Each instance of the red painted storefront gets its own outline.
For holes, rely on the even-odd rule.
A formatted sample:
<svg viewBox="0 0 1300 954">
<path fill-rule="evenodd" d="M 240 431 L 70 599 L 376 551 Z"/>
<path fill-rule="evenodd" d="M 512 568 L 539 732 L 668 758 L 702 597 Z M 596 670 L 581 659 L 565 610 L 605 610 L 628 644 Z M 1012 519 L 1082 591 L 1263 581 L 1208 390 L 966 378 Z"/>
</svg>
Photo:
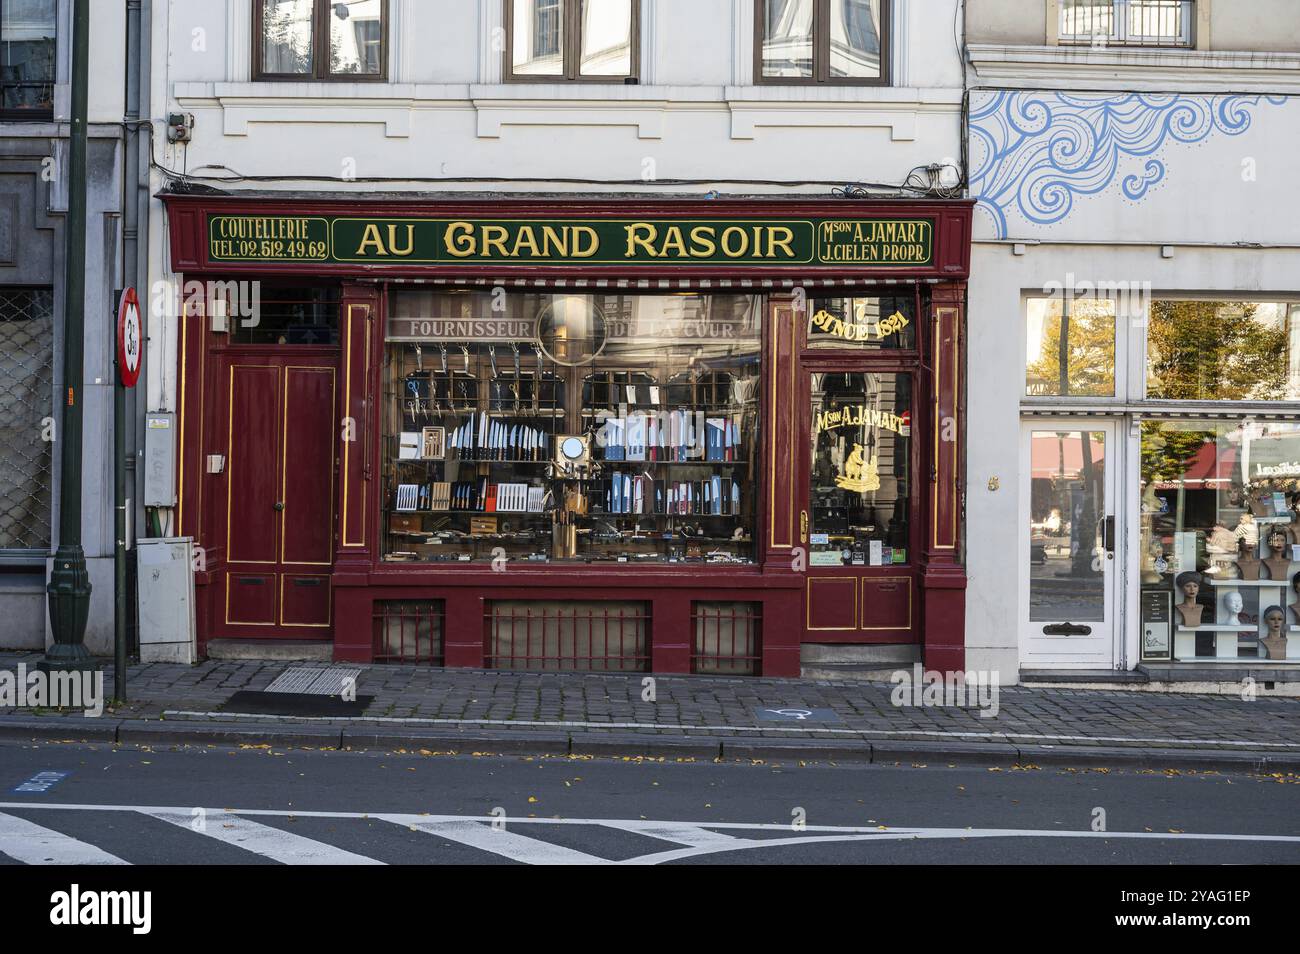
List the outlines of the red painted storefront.
<svg viewBox="0 0 1300 954">
<path fill-rule="evenodd" d="M 212 637 L 332 640 L 335 660 L 366 662 L 375 658 L 376 606 L 382 601 L 428 599 L 440 601 L 443 665 L 481 667 L 488 657 L 488 606 L 493 600 L 638 601 L 648 607 L 648 670 L 690 672 L 695 601 L 730 601 L 761 606 L 760 674 L 798 676 L 802 643 L 919 644 L 928 669 L 963 669 L 966 576 L 962 564 L 966 280 L 969 276 L 971 205 L 962 201 L 757 199 L 351 199 L 167 195 L 172 269 L 185 280 L 249 280 L 338 283 L 338 344 L 233 344 L 201 309 L 179 321 L 176 406 L 179 422 L 177 534 L 194 538 L 204 557 L 196 582 L 200 651 Z M 512 563 L 505 574 L 483 564 L 389 563 L 381 559 L 381 383 L 387 310 L 393 289 L 434 280 L 448 283 L 578 287 L 582 282 L 617 281 L 650 291 L 743 289 L 763 297 L 760 440 L 753 565 Z M 548 265 L 214 261 L 209 219 L 217 215 L 510 220 L 653 218 L 657 220 L 924 219 L 933 223 L 933 253 L 928 264 L 881 267 L 684 264 Z M 862 370 L 909 373 L 915 381 L 912 422 L 911 544 L 907 563 L 888 566 L 808 566 L 809 456 L 808 374 Z M 915 352 L 863 355 L 807 348 L 804 295 L 863 293 L 884 286 L 914 294 L 919 304 Z"/>
</svg>

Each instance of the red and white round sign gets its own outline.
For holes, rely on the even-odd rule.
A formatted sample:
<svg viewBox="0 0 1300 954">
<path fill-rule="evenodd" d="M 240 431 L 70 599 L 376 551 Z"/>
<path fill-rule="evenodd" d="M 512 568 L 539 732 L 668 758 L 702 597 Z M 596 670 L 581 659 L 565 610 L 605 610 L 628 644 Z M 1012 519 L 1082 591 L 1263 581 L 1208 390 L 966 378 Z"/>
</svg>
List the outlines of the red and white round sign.
<svg viewBox="0 0 1300 954">
<path fill-rule="evenodd" d="M 128 287 L 123 292 L 120 298 L 117 325 L 117 360 L 120 378 L 123 386 L 129 388 L 135 386 L 140 376 L 142 360 L 142 327 L 139 303 L 135 288 Z"/>
</svg>

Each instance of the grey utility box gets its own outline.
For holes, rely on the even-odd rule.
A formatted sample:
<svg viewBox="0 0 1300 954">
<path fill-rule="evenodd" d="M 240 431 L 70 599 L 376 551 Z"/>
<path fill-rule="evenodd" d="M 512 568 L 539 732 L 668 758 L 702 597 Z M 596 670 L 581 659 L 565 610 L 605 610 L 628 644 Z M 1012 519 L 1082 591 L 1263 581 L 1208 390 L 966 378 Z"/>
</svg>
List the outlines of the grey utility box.
<svg viewBox="0 0 1300 954">
<path fill-rule="evenodd" d="M 194 664 L 197 660 L 193 558 L 193 542 L 191 537 L 141 539 L 136 543 L 138 571 L 139 638 L 141 662 L 164 662 Z"/>
<path fill-rule="evenodd" d="M 176 416 L 169 412 L 151 412 L 145 415 L 145 433 L 143 466 L 144 486 L 143 502 L 146 507 L 174 507 L 177 502 L 176 475 Z"/>
</svg>

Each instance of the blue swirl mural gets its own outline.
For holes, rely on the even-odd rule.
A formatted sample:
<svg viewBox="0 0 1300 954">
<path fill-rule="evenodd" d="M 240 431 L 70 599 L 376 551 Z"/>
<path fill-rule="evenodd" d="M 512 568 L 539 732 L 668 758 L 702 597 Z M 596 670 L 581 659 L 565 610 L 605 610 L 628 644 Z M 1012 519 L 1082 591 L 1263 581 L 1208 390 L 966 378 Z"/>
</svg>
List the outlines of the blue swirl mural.
<svg viewBox="0 0 1300 954">
<path fill-rule="evenodd" d="M 972 109 L 969 128 L 971 147 L 970 193 L 993 220 L 998 238 L 1008 238 L 1008 217 L 1014 212 L 1038 226 L 1060 222 L 1072 212 L 1076 197 L 1096 195 L 1113 186 L 1126 160 L 1147 158 L 1138 172 L 1123 176 L 1118 188 L 1127 199 L 1138 203 L 1166 177 L 1167 167 L 1162 151 L 1171 143 L 1196 144 L 1218 133 L 1236 137 L 1252 125 L 1252 110 L 1263 102 L 1281 106 L 1287 97 L 1231 95 L 1139 94 L 1072 94 L 1032 91 L 1003 91 L 991 94 Z"/>
</svg>

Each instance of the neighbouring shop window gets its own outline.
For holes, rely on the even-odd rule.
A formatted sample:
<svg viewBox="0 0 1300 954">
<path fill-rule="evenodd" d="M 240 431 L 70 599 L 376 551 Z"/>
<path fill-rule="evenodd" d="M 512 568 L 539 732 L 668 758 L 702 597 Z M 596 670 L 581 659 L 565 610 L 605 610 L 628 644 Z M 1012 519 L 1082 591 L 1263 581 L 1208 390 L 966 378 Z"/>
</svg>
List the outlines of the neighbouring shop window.
<svg viewBox="0 0 1300 954">
<path fill-rule="evenodd" d="M 1061 43 L 1101 46 L 1133 46 L 1188 47 L 1193 45 L 1195 14 L 1194 0 L 1061 0 L 1059 38 Z"/>
<path fill-rule="evenodd" d="M 1105 584 L 1103 566 L 1107 476 L 1107 444 L 1105 431 L 1035 429 L 1030 436 L 1031 469 L 1029 583 L 1029 619 L 1035 622 L 1068 621 L 1072 623 L 1102 622 L 1106 617 Z"/>
<path fill-rule="evenodd" d="M 0 560 L 11 557 L 42 562 L 50 546 L 51 530 L 52 450 L 54 443 L 47 424 L 53 412 L 53 292 L 50 288 L 30 289 L 0 288 Z"/>
<path fill-rule="evenodd" d="M 0 0 L 0 119 L 47 119 L 52 116 L 54 83 L 56 79 L 57 21 L 57 0 Z"/>
<path fill-rule="evenodd" d="M 384 559 L 389 562 L 750 563 L 755 559 L 761 334 L 760 299 L 739 295 L 602 295 L 395 290 L 390 298 L 384 381 Z"/>
<path fill-rule="evenodd" d="M 816 298 L 810 301 L 807 325 L 807 347 L 813 349 L 914 350 L 916 346 L 916 296 L 908 293 L 893 296 Z"/>
<path fill-rule="evenodd" d="M 259 282 L 214 283 L 214 303 L 208 307 L 226 313 L 232 344 L 279 345 L 337 345 L 339 325 L 339 292 L 337 286 L 289 286 L 269 285 Z"/>
<path fill-rule="evenodd" d="M 812 429 L 809 518 L 810 564 L 815 565 L 882 565 L 907 563 L 912 486 L 911 439 L 912 374 L 836 372 L 810 374 Z"/>
<path fill-rule="evenodd" d="M 1116 392 L 1116 312 L 1114 299 L 1058 297 L 1028 299 L 1027 315 L 1026 392 L 1029 396 L 1114 397 Z"/>
<path fill-rule="evenodd" d="M 1300 304 L 1281 302 L 1187 300 L 1153 300 L 1150 307 L 1147 337 L 1147 397 L 1155 399 L 1244 401 L 1300 400 Z"/>
<path fill-rule="evenodd" d="M 1143 591 L 1172 594 L 1175 658 L 1247 658 L 1276 662 L 1300 657 L 1300 423 L 1275 421 L 1146 420 L 1141 427 L 1140 569 Z"/>
<path fill-rule="evenodd" d="M 756 81 L 762 83 L 807 83 L 880 84 L 888 82 L 889 5 L 886 0 L 756 0 Z"/>
<path fill-rule="evenodd" d="M 505 75 L 507 80 L 584 81 L 634 81 L 638 74 L 638 52 L 639 0 L 506 0 L 508 46 Z"/>
<path fill-rule="evenodd" d="M 346 2 L 329 2 L 325 0 L 255 0 L 256 78 L 283 80 L 337 80 L 382 79 L 386 73 L 387 0 L 350 0 Z"/>
</svg>

